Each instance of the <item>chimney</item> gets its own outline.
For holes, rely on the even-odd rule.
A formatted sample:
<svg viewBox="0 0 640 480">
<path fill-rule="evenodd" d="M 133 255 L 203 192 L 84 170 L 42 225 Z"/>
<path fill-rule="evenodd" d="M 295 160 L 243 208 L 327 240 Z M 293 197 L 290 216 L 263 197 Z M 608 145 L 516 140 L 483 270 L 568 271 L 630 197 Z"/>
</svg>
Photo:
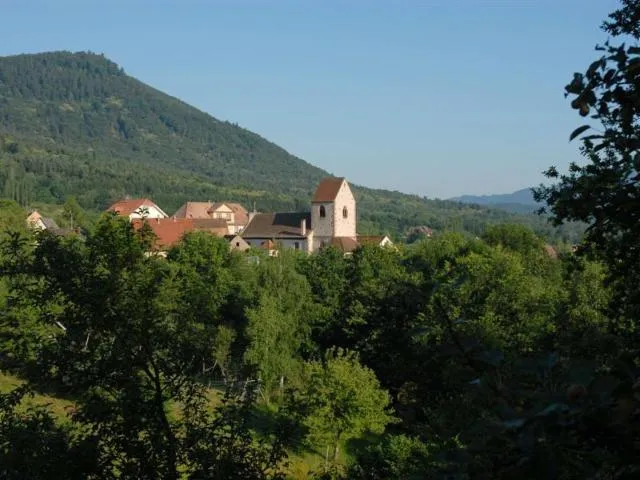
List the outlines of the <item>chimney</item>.
<svg viewBox="0 0 640 480">
<path fill-rule="evenodd" d="M 301 221 L 300 226 L 301 234 L 302 236 L 306 236 L 306 218 L 303 218 Z"/>
<path fill-rule="evenodd" d="M 248 213 L 248 223 L 252 221 L 252 220 L 255 216 L 257 213 L 255 203 L 254 201 L 253 206 L 253 211 Z"/>
</svg>

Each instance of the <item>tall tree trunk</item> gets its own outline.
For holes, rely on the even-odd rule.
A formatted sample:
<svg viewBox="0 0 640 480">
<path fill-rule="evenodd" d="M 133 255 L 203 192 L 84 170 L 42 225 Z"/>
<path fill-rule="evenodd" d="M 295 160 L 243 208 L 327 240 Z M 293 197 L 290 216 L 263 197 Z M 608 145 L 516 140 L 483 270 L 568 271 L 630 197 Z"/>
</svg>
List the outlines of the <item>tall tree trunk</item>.
<svg viewBox="0 0 640 480">
<path fill-rule="evenodd" d="M 176 439 L 165 411 L 162 393 L 162 386 L 160 380 L 160 375 L 154 364 L 151 360 L 153 371 L 152 375 L 148 369 L 146 370 L 153 382 L 154 386 L 154 402 L 161 428 L 164 433 L 167 443 L 166 450 L 168 466 L 165 478 L 168 480 L 178 480 L 177 464 Z"/>
</svg>

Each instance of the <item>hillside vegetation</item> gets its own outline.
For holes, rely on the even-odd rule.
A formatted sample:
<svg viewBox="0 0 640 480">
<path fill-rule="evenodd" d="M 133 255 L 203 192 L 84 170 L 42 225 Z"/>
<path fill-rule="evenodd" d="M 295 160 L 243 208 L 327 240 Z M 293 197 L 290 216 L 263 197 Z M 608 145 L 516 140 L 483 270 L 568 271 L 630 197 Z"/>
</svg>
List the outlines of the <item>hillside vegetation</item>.
<svg viewBox="0 0 640 480">
<path fill-rule="evenodd" d="M 111 202 L 125 195 L 149 195 L 166 210 L 171 212 L 188 199 L 237 201 L 262 210 L 305 210 L 319 180 L 328 173 L 294 156 L 258 135 L 231 123 L 214 118 L 125 74 L 120 67 L 103 56 L 90 53 L 53 52 L 0 58 L 0 195 L 26 206 L 38 202 L 62 204 L 67 196 L 74 195 L 85 209 L 102 210 Z M 532 216 L 523 216 L 445 201 L 434 201 L 400 193 L 356 187 L 355 192 L 359 205 L 360 233 L 387 232 L 401 237 L 412 226 L 427 225 L 438 230 L 448 229 L 481 234 L 486 224 L 509 221 L 528 224 L 547 238 L 561 235 L 573 241 L 579 234 L 578 230 L 560 233 L 546 224 L 546 220 Z"/>
</svg>

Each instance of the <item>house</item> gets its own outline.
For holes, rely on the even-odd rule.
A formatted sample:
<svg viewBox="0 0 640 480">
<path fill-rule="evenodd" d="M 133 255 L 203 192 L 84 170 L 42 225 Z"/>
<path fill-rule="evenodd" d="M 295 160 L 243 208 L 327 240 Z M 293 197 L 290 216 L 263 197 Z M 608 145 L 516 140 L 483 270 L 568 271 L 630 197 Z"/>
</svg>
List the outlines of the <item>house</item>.
<svg viewBox="0 0 640 480">
<path fill-rule="evenodd" d="M 240 235 L 250 246 L 258 248 L 262 247 L 265 242 L 272 241 L 279 243 L 282 247 L 295 249 L 307 252 L 313 251 L 313 232 L 306 226 L 311 224 L 311 214 L 307 213 L 291 212 L 292 213 L 256 213 L 244 230 Z"/>
<path fill-rule="evenodd" d="M 248 222 L 248 211 L 238 203 L 220 202 L 187 202 L 175 212 L 173 216 L 177 218 L 210 219 L 222 219 L 226 221 L 227 225 L 228 234 L 232 235 L 238 233 L 244 229 Z"/>
<path fill-rule="evenodd" d="M 241 204 L 237 203 L 225 203 L 232 210 L 234 215 L 233 220 L 230 225 L 232 231 L 233 229 L 233 233 L 240 233 L 245 228 L 249 221 L 249 213 Z"/>
<path fill-rule="evenodd" d="M 239 235 L 226 235 L 225 237 L 229 243 L 231 251 L 238 251 L 243 252 L 251 248 L 249 244 Z"/>
<path fill-rule="evenodd" d="M 60 230 L 59 226 L 57 224 L 54 219 L 47 217 L 42 216 L 37 210 L 35 210 L 29 214 L 26 219 L 27 226 L 35 230 L 39 231 L 48 230 L 54 233 Z"/>
<path fill-rule="evenodd" d="M 308 253 L 315 252 L 324 247 L 331 245 L 347 253 L 355 250 L 358 246 L 356 230 L 356 201 L 346 179 L 333 177 L 322 180 L 317 188 L 312 200 L 310 212 L 268 213 L 255 213 L 241 234 L 242 238 L 253 247 L 261 247 L 269 240 L 285 248 L 291 248 L 303 251 Z"/>
<path fill-rule="evenodd" d="M 127 199 L 121 200 L 115 203 L 108 208 L 107 211 L 114 212 L 121 216 L 126 216 L 131 220 L 145 218 L 149 219 L 166 218 L 169 216 L 152 201 L 146 198 L 140 198 L 138 199 Z"/>
<path fill-rule="evenodd" d="M 27 217 L 26 222 L 28 227 L 38 232 L 46 231 L 58 237 L 74 235 L 81 239 L 84 239 L 84 235 L 79 228 L 60 228 L 53 218 L 44 217 L 37 211 L 32 211 Z"/>
<path fill-rule="evenodd" d="M 367 236 L 359 235 L 357 238 L 359 245 L 368 245 L 380 247 L 393 246 L 393 243 L 389 237 L 385 235 L 381 236 Z"/>
</svg>

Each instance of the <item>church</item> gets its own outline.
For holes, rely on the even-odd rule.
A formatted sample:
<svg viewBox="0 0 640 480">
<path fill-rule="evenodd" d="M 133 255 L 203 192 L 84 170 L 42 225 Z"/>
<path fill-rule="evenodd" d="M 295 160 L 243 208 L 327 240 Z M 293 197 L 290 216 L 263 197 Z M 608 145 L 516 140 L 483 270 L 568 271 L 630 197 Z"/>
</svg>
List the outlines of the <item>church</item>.
<svg viewBox="0 0 640 480">
<path fill-rule="evenodd" d="M 250 221 L 241 234 L 242 238 L 252 247 L 267 248 L 272 252 L 276 252 L 276 245 L 312 253 L 326 246 L 331 245 L 348 254 L 359 246 L 357 233 L 356 210 L 356 202 L 346 178 L 326 178 L 319 184 L 312 199 L 310 212 L 268 213 L 249 213 Z"/>
</svg>

